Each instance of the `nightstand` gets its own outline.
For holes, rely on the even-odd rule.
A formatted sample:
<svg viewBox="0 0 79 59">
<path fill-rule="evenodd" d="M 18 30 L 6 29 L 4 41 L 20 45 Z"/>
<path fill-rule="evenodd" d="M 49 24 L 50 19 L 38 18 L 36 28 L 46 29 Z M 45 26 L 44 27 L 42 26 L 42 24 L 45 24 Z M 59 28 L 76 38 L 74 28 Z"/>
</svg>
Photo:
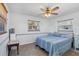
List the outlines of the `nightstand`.
<svg viewBox="0 0 79 59">
<path fill-rule="evenodd" d="M 8 57 L 10 54 L 11 48 L 14 46 L 18 47 L 17 48 L 17 54 L 19 54 L 19 42 L 16 40 L 12 41 L 9 41 L 7 45 L 8 49 Z"/>
</svg>

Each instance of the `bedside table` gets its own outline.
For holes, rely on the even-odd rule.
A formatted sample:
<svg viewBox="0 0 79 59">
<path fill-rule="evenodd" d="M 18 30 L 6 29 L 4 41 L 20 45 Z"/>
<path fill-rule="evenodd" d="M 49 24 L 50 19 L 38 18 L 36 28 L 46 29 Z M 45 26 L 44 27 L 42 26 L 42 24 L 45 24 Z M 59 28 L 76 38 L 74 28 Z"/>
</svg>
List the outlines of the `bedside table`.
<svg viewBox="0 0 79 59">
<path fill-rule="evenodd" d="M 14 46 L 18 47 L 17 48 L 17 54 L 19 54 L 19 42 L 16 40 L 12 41 L 9 41 L 7 45 L 8 49 L 8 57 L 10 54 L 11 48 Z"/>
<path fill-rule="evenodd" d="M 76 51 L 79 51 L 79 35 L 76 35 L 74 38 L 74 47 Z"/>
</svg>

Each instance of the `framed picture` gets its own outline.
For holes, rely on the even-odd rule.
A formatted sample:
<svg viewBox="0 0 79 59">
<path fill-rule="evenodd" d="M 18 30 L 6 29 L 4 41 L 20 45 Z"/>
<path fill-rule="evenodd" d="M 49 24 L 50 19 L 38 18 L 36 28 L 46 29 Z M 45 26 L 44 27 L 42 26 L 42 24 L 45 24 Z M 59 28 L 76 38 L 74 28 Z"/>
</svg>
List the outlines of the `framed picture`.
<svg viewBox="0 0 79 59">
<path fill-rule="evenodd" d="M 74 19 L 67 19 L 69 20 L 64 20 L 58 21 L 58 28 L 57 26 L 58 31 L 62 31 L 61 32 L 63 31 L 64 32 L 73 32 L 73 27 L 72 20 Z"/>
<path fill-rule="evenodd" d="M 39 24 L 40 21 L 28 20 L 28 31 L 40 31 L 40 27 Z"/>
</svg>

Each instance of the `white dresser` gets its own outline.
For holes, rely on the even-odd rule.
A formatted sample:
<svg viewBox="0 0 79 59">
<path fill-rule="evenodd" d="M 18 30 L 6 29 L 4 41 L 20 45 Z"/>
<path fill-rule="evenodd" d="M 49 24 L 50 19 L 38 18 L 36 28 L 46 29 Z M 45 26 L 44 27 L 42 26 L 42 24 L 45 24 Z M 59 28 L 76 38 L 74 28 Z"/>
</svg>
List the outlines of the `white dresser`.
<svg viewBox="0 0 79 59">
<path fill-rule="evenodd" d="M 79 35 L 75 35 L 74 40 L 74 47 L 77 52 L 79 49 Z"/>
</svg>

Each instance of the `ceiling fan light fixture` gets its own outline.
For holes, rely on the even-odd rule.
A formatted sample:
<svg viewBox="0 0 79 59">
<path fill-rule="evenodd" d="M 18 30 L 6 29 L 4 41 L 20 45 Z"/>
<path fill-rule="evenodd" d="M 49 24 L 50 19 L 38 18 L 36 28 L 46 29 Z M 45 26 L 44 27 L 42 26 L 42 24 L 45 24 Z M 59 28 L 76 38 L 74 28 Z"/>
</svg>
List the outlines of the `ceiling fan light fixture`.
<svg viewBox="0 0 79 59">
<path fill-rule="evenodd" d="M 53 8 L 49 7 L 44 8 L 46 9 L 41 8 L 42 12 L 43 12 L 43 16 L 48 17 L 50 17 L 52 15 L 57 15 L 59 14 L 54 11 L 56 11 L 60 8 L 58 6 Z"/>
<path fill-rule="evenodd" d="M 52 15 L 49 13 L 44 13 L 45 18 L 46 17 L 50 17 Z"/>
</svg>

